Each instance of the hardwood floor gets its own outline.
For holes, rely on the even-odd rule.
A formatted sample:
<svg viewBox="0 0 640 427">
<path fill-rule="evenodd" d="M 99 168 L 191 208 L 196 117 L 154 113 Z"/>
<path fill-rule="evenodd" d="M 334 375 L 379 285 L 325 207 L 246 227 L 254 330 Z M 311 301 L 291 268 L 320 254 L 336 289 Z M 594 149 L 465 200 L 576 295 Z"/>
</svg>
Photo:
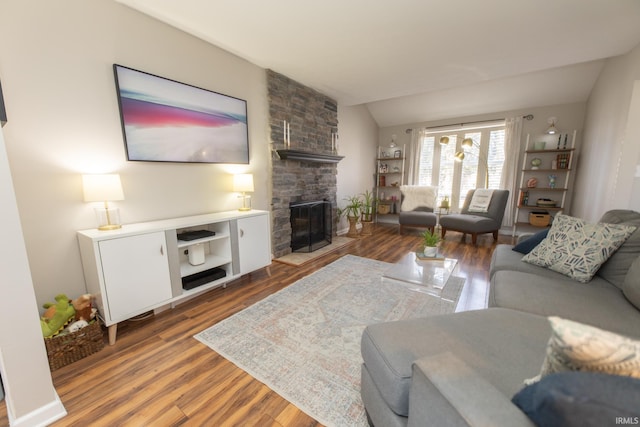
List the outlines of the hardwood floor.
<svg viewBox="0 0 640 427">
<path fill-rule="evenodd" d="M 374 236 L 359 239 L 353 243 L 300 267 L 273 262 L 270 277 L 264 269 L 232 282 L 225 288 L 214 289 L 190 301 L 141 321 L 128 321 L 119 325 L 117 342 L 97 353 L 53 372 L 54 385 L 69 414 L 53 426 L 319 426 L 317 422 L 206 346 L 193 339 L 193 335 L 288 285 L 346 254 L 351 254 L 394 263 L 411 251 L 419 249 L 420 241 L 417 230 L 408 230 L 408 234 L 400 236 L 396 226 L 377 224 Z M 460 260 L 457 275 L 466 277 L 466 285 L 457 310 L 465 310 L 484 307 L 487 295 L 489 262 L 495 245 L 491 235 L 478 237 L 478 246 L 461 242 L 461 233 L 450 232 L 442 245 L 444 255 Z M 5 405 L 0 405 L 0 425 L 8 425 Z M 511 243 L 511 237 L 501 236 L 498 243 Z"/>
</svg>

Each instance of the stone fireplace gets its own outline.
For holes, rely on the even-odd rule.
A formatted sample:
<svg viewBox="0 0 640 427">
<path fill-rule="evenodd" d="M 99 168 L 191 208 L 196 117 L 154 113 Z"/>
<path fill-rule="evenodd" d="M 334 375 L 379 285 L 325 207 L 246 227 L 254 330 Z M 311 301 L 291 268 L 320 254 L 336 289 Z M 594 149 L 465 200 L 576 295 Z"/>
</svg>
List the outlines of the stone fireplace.
<svg viewBox="0 0 640 427">
<path fill-rule="evenodd" d="M 332 99 L 271 70 L 267 70 L 267 80 L 271 147 L 272 181 L 272 243 L 275 258 L 292 252 L 292 233 L 290 207 L 296 204 L 317 201 L 326 201 L 330 206 L 330 225 L 334 224 L 336 216 L 337 162 L 340 158 L 333 148 L 333 135 L 337 134 L 337 103 Z M 290 124 L 290 147 L 284 144 L 284 120 Z"/>
<path fill-rule="evenodd" d="M 291 203 L 290 223 L 291 221 L 291 248 L 293 252 L 312 252 L 330 244 L 332 236 L 332 207 L 330 202 L 326 200 L 316 201 L 296 203 Z"/>
</svg>

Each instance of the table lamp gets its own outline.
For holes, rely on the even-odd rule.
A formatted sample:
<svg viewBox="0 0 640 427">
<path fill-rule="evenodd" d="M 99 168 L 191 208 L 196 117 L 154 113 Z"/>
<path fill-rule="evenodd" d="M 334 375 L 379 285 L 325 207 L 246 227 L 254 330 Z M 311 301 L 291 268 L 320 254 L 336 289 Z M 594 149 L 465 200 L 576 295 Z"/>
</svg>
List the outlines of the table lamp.
<svg viewBox="0 0 640 427">
<path fill-rule="evenodd" d="M 246 192 L 254 192 L 253 174 L 235 174 L 233 178 L 233 191 L 242 193 L 243 204 L 239 211 L 248 211 L 252 208 L 246 206 Z"/>
<path fill-rule="evenodd" d="M 124 200 L 124 196 L 121 182 L 119 174 L 97 174 L 95 175 L 83 175 L 83 189 L 85 202 L 104 202 L 104 206 L 95 209 L 99 225 L 98 230 L 112 230 L 121 228 L 118 208 L 109 207 L 108 202 L 113 201 Z"/>
</svg>

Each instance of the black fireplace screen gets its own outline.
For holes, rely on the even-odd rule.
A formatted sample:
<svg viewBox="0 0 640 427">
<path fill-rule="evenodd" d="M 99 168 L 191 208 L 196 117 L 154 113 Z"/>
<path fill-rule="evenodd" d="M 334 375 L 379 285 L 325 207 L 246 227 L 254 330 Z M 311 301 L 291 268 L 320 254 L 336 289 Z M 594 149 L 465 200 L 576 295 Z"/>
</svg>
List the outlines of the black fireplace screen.
<svg viewBox="0 0 640 427">
<path fill-rule="evenodd" d="M 292 233 L 291 242 L 291 247 L 293 252 L 312 252 L 330 244 L 332 233 L 332 213 L 331 204 L 328 200 L 296 203 L 290 203 L 290 217 Z"/>
</svg>

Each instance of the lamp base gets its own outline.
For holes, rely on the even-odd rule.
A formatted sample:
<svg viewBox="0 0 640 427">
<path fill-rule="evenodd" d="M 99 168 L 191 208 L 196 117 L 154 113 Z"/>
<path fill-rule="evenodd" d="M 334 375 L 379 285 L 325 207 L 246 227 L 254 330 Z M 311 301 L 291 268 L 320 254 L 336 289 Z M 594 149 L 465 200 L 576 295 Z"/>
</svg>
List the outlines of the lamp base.
<svg viewBox="0 0 640 427">
<path fill-rule="evenodd" d="M 237 210 L 241 211 L 249 211 L 252 209 L 249 207 L 242 207 Z"/>
<path fill-rule="evenodd" d="M 110 207 L 106 208 L 102 207 L 100 208 L 95 208 L 95 211 L 98 224 L 98 230 L 103 231 L 115 230 L 121 228 L 120 219 L 119 209 L 116 207 Z"/>
<path fill-rule="evenodd" d="M 119 224 L 105 224 L 107 225 L 102 225 L 98 227 L 98 230 L 105 231 L 114 230 L 122 228 L 123 227 Z"/>
</svg>

